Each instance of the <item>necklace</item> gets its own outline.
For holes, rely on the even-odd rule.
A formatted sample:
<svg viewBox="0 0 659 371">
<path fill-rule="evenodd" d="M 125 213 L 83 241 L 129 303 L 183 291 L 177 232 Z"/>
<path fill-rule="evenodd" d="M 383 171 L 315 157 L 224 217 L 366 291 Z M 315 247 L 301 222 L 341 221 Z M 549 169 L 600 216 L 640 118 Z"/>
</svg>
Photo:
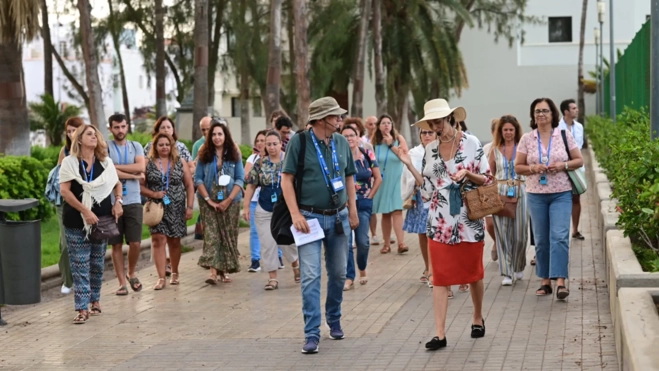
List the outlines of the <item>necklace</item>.
<svg viewBox="0 0 659 371">
<path fill-rule="evenodd" d="M 454 129 L 453 131 L 453 136 L 451 138 L 444 141 L 441 137 L 439 137 L 439 141 L 442 143 L 446 143 L 450 142 L 454 140 L 456 136 L 456 133 Z"/>
</svg>

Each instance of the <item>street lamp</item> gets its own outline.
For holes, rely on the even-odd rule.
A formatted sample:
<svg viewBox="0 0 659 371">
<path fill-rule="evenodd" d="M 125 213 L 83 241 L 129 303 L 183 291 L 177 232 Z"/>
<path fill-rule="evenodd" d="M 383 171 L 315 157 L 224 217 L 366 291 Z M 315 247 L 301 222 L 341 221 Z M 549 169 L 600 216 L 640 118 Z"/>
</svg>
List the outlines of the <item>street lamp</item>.
<svg viewBox="0 0 659 371">
<path fill-rule="evenodd" d="M 600 114 L 603 115 L 605 106 L 604 102 L 603 79 L 603 40 L 604 37 L 603 32 L 603 24 L 605 19 L 606 7 L 606 3 L 602 0 L 598 0 L 597 5 L 599 28 L 600 33 L 599 48 L 599 57 L 598 55 L 599 63 L 599 89 L 601 92 L 599 96 Z"/>
<path fill-rule="evenodd" d="M 596 61 L 595 68 L 596 72 L 595 76 L 596 80 L 596 114 L 600 114 L 601 110 L 600 103 L 600 95 L 602 94 L 601 90 L 600 81 L 601 81 L 599 64 L 599 51 L 600 35 L 600 31 L 596 26 L 594 29 L 594 39 L 596 50 Z"/>
</svg>

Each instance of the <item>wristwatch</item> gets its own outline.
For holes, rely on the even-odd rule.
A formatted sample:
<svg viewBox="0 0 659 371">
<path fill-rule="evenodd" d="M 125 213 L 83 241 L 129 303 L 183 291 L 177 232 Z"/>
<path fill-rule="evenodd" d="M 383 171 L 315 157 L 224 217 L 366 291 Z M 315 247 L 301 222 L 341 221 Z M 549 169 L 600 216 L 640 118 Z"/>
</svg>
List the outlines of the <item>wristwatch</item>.
<svg viewBox="0 0 659 371">
<path fill-rule="evenodd" d="M 565 162 L 565 170 L 568 170 L 568 164 L 569 163 Z"/>
<path fill-rule="evenodd" d="M 208 202 L 207 201 L 211 198 L 208 196 L 207 196 L 205 198 L 204 196 L 204 201 Z"/>
<path fill-rule="evenodd" d="M 123 199 L 121 198 L 116 198 L 117 202 L 121 203 L 123 206 Z"/>
</svg>

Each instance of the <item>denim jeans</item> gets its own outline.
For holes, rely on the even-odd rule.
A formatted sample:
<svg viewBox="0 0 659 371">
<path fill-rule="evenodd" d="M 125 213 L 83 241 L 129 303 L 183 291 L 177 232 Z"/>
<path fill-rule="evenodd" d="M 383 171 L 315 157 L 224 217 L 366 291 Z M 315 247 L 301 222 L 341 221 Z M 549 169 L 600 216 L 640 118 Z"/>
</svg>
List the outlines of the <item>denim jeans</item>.
<svg viewBox="0 0 659 371">
<path fill-rule="evenodd" d="M 325 238 L 305 245 L 298 246 L 298 250 L 301 274 L 302 309 L 305 323 L 304 330 L 306 338 L 312 337 L 320 340 L 321 310 L 321 253 L 323 244 L 325 248 L 325 260 L 328 279 L 327 284 L 327 294 L 325 308 L 327 322 L 332 323 L 341 319 L 341 305 L 343 298 L 343 288 L 346 277 L 346 266 L 348 243 L 348 236 L 350 229 L 347 208 L 338 213 L 343 226 L 344 234 L 338 235 L 335 231 L 335 223 L 337 215 L 326 216 L 301 210 L 302 215 L 308 220 L 317 219 L 325 234 Z"/>
<path fill-rule="evenodd" d="M 568 278 L 569 252 L 569 235 L 572 206 L 572 195 L 571 191 L 557 193 L 543 194 L 526 193 L 529 211 L 532 221 L 533 234 L 535 239 L 536 261 L 536 273 L 538 277 L 546 279 Z"/>
<path fill-rule="evenodd" d="M 357 268 L 362 271 L 366 269 L 370 245 L 370 240 L 368 235 L 370 219 L 372 214 L 372 199 L 359 199 L 357 203 L 359 226 L 354 232 L 357 248 Z M 356 275 L 353 248 L 352 250 L 353 243 L 352 234 L 349 235 L 347 269 L 346 278 L 354 281 Z"/>
<path fill-rule="evenodd" d="M 256 201 L 251 201 L 250 204 L 250 250 L 251 260 L 260 260 L 260 241 L 258 235 L 254 218 L 255 213 L 258 202 Z M 282 251 L 280 247 L 278 250 L 278 257 L 281 258 L 282 256 Z"/>
</svg>

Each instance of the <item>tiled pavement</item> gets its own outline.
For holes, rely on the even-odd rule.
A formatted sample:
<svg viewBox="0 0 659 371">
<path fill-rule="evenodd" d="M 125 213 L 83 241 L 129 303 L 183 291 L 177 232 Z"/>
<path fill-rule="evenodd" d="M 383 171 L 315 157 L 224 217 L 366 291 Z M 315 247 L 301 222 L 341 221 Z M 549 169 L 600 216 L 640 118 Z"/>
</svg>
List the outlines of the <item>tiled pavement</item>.
<svg viewBox="0 0 659 371">
<path fill-rule="evenodd" d="M 422 346 L 435 334 L 430 290 L 418 282 L 423 266 L 414 235 L 406 235 L 406 241 L 413 249 L 406 255 L 381 255 L 377 246 L 372 248 L 368 270 L 369 283 L 344 294 L 343 325 L 347 338 L 340 341 L 329 340 L 324 328 L 319 355 L 300 354 L 303 328 L 299 287 L 294 282 L 290 267 L 280 271 L 280 290 L 268 292 L 262 290 L 268 275 L 247 273 L 248 257 L 243 261 L 244 271 L 233 276 L 234 282 L 211 287 L 203 282 L 209 272 L 196 266 L 200 248 L 183 256 L 181 270 L 181 285 L 156 292 L 150 289 L 156 281 L 153 266 L 138 272 L 146 287 L 142 292 L 124 297 L 112 296 L 117 281 L 106 282 L 103 287 L 103 314 L 84 325 L 72 325 L 74 299 L 70 296 L 9 312 L 4 318 L 11 324 L 0 329 L 0 369 L 5 370 L 215 370 L 279 369 L 288 370 L 326 369 L 377 370 L 614 370 L 617 365 L 607 292 L 603 278 L 604 265 L 593 197 L 591 193 L 584 200 L 581 228 L 586 241 L 574 241 L 571 250 L 571 295 L 567 303 L 533 295 L 540 281 L 527 266 L 525 279 L 510 287 L 501 287 L 497 264 L 489 259 L 490 240 L 486 243 L 484 261 L 486 268 L 484 314 L 487 319 L 487 333 L 484 339 L 472 340 L 469 335 L 472 306 L 469 294 L 456 293 L 450 302 L 447 324 L 448 349 L 427 353 Z M 248 234 L 240 235 L 240 251 L 248 255 Z M 529 261 L 534 253 L 529 249 Z"/>
</svg>

